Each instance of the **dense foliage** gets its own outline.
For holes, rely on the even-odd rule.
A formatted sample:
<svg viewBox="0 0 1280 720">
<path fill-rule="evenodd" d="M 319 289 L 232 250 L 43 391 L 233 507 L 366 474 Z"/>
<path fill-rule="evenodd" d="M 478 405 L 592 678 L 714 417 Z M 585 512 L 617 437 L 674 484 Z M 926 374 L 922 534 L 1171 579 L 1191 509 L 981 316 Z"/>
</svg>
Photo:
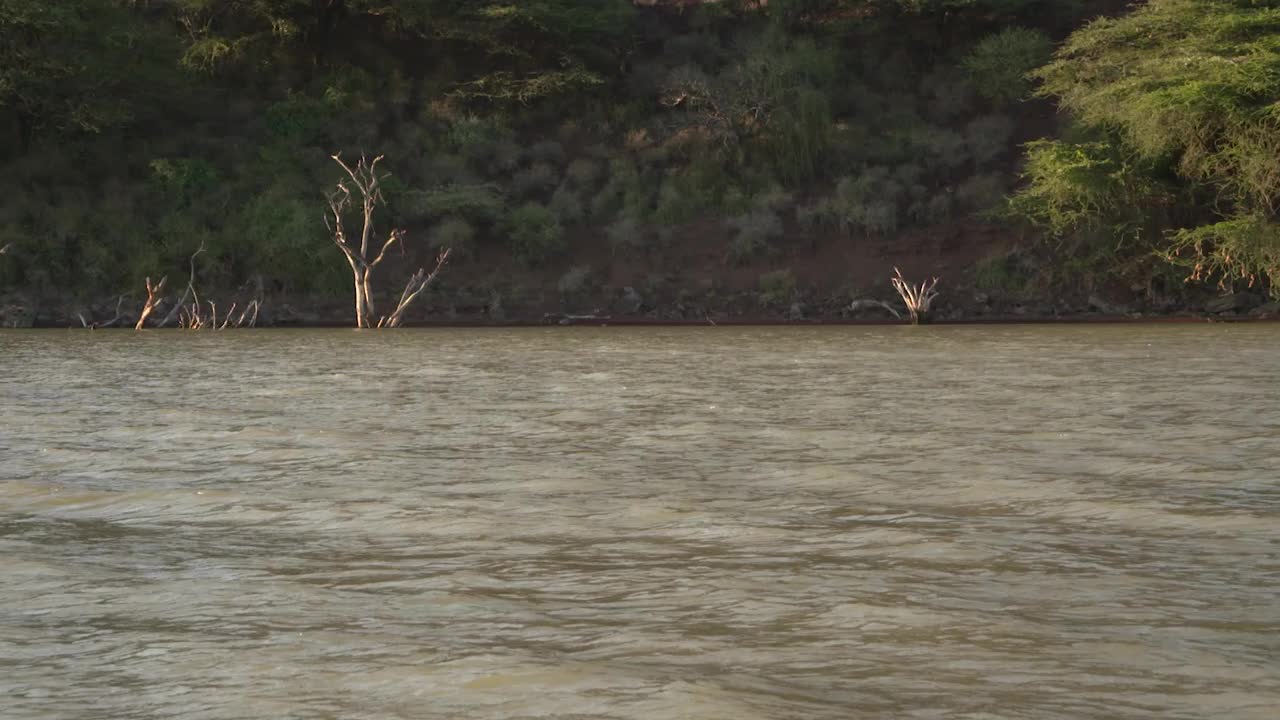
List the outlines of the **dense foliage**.
<svg viewBox="0 0 1280 720">
<path fill-rule="evenodd" d="M 1152 0 L 1124 17 L 1097 20 L 1072 35 L 1051 63 L 1037 72 L 1044 95 L 1055 97 L 1082 124 L 1085 137 L 1037 143 L 1030 148 L 1030 184 L 1016 200 L 1024 210 L 1059 235 L 1103 224 L 1113 228 L 1111 235 L 1130 236 L 1193 266 L 1194 278 L 1243 279 L 1252 285 L 1280 277 L 1280 62 L 1280 3 L 1257 0 Z"/>
<path fill-rule="evenodd" d="M 977 217 L 1012 227 L 1028 218 L 1060 241 L 1036 252 L 1086 254 L 1117 269 L 1158 256 L 1191 263 L 1200 277 L 1244 276 L 1262 284 L 1280 270 L 1275 228 L 1280 182 L 1277 106 L 1278 3 L 1244 0 L 1153 0 L 1122 16 L 1084 22 L 1118 4 L 1101 0 L 729 0 L 708 4 L 619 0 L 59 0 L 0 0 L 0 248 L 0 285 L 95 293 L 136 286 L 142 276 L 181 271 L 190 252 L 203 243 L 202 282 L 233 287 L 258 274 L 277 291 L 337 293 L 346 278 L 321 220 L 323 191 L 334 182 L 331 152 L 384 152 L 391 220 L 408 228 L 421 250 L 453 245 L 456 265 L 581 268 L 571 238 L 591 236 L 615 258 L 662 257 L 676 227 L 711 220 L 722 230 L 725 268 L 766 258 L 793 233 L 821 234 L 851 242 Z M 1058 139 L 1019 145 L 1051 131 L 1049 101 L 1027 99 L 1036 84 L 1076 120 Z"/>
</svg>

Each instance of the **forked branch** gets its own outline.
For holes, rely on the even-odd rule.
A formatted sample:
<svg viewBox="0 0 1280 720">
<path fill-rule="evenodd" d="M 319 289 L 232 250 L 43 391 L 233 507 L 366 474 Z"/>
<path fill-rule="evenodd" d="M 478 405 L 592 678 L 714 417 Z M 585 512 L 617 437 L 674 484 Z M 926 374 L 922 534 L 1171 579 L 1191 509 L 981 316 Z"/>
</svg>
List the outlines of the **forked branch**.
<svg viewBox="0 0 1280 720">
<path fill-rule="evenodd" d="M 378 327 L 396 328 L 402 324 L 404 313 L 409 306 L 434 280 L 447 262 L 450 254 L 450 248 L 444 248 L 438 256 L 436 266 L 430 274 L 425 274 L 425 268 L 420 268 L 408 281 L 395 310 L 391 315 L 380 319 Z"/>
<path fill-rule="evenodd" d="M 145 280 L 145 285 L 147 293 L 147 299 L 143 309 L 135 326 L 135 330 L 139 330 L 143 329 L 145 322 L 154 310 L 157 304 L 162 298 L 162 293 L 167 282 L 167 276 L 162 278 L 158 283 L 153 284 L 149 276 Z"/>
</svg>

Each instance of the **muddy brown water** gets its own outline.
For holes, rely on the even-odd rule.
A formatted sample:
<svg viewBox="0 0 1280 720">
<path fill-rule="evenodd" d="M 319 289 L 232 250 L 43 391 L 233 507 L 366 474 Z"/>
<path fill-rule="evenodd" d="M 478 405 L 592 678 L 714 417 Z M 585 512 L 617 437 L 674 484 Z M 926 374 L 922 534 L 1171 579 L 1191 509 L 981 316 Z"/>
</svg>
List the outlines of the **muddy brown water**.
<svg viewBox="0 0 1280 720">
<path fill-rule="evenodd" d="M 0 332 L 0 718 L 732 718 L 1275 718 L 1280 702 L 1280 325 L 1126 326 L 690 328 L 350 331 L 134 332 Z"/>
</svg>

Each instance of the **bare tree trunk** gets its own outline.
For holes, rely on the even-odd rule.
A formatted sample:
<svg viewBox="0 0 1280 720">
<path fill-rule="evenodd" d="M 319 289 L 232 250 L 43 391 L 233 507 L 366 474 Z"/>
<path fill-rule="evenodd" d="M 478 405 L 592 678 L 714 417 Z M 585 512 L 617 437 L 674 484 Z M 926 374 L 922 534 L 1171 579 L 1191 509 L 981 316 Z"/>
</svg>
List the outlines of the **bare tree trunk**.
<svg viewBox="0 0 1280 720">
<path fill-rule="evenodd" d="M 356 320 L 358 329 L 367 327 L 364 293 L 364 286 L 359 268 L 358 269 L 353 261 L 352 265 L 354 294 L 354 301 Z"/>
<path fill-rule="evenodd" d="M 145 283 L 148 297 L 141 314 L 135 326 L 135 330 L 142 330 L 145 322 L 154 310 L 156 305 L 162 298 L 160 294 L 163 290 L 167 281 L 167 276 L 161 279 L 157 284 L 153 285 L 149 276 L 145 279 Z"/>
<path fill-rule="evenodd" d="M 363 155 L 354 167 L 344 162 L 338 154 L 333 157 L 347 176 L 338 182 L 335 191 L 328 196 L 329 212 L 324 218 L 333 236 L 334 242 L 346 258 L 353 272 L 353 296 L 357 328 L 373 328 L 376 312 L 372 282 L 372 272 L 385 258 L 388 251 L 399 242 L 403 248 L 403 231 L 394 228 L 390 231 L 376 257 L 370 258 L 371 242 L 375 233 L 374 226 L 376 207 L 384 201 L 380 184 L 382 177 L 376 169 L 383 156 L 376 157 L 370 162 Z M 378 319 L 376 327 L 394 327 L 400 324 L 405 309 L 431 282 L 444 264 L 448 254 L 447 248 L 438 259 L 436 269 L 428 276 L 422 268 L 412 278 L 402 294 L 400 303 L 392 314 Z M 362 224 L 358 246 L 348 238 L 344 223 L 344 215 L 353 205 L 353 188 L 360 198 Z"/>
</svg>

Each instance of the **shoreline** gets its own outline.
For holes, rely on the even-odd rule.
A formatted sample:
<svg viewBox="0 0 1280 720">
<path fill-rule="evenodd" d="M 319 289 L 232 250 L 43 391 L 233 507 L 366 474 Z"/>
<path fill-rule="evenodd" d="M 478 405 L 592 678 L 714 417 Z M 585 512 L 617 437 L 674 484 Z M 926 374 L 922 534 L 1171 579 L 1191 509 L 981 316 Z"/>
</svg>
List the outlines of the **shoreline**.
<svg viewBox="0 0 1280 720">
<path fill-rule="evenodd" d="M 495 329 L 581 327 L 713 328 L 718 327 L 890 327 L 911 325 L 906 319 L 866 319 L 848 318 L 789 320 L 762 318 L 729 318 L 713 320 L 686 320 L 600 317 L 547 321 L 530 318 L 487 321 L 478 319 L 428 320 L 404 323 L 402 329 Z M 1280 316 L 1272 315 L 1259 316 L 1241 315 L 1224 316 L 1183 314 L 1179 315 L 1150 315 L 1132 316 L 1098 315 L 1035 317 L 1028 316 L 1002 317 L 952 318 L 922 324 L 930 326 L 1094 325 L 1164 324 L 1175 325 L 1217 323 L 1230 324 L 1280 324 Z M 263 324 L 250 328 L 229 328 L 243 330 L 275 330 L 356 329 L 352 323 L 336 321 L 302 322 Z M 37 323 L 21 327 L 0 326 L 4 330 L 133 330 L 132 326 L 123 324 L 90 327 L 45 323 Z M 145 328 L 149 331 L 178 331 L 184 329 L 170 326 L 163 328 Z"/>
<path fill-rule="evenodd" d="M 707 302 L 662 302 L 628 306 L 604 296 L 599 303 L 530 302 L 514 309 L 452 297 L 437 298 L 404 322 L 403 327 L 505 328 L 570 326 L 673 327 L 891 326 L 910 324 L 905 312 L 894 318 L 887 309 L 893 303 L 876 300 L 845 305 L 832 302 L 818 302 L 766 305 L 739 298 L 717 305 Z M 1098 298 L 1050 301 L 992 299 L 979 295 L 980 300 L 970 302 L 963 294 L 934 309 L 931 326 L 1046 324 L 1167 324 L 1280 321 L 1280 302 L 1242 293 L 1207 301 L 1172 303 L 1159 307 L 1107 302 Z M 16 293 L 0 299 L 0 328 L 79 329 L 133 328 L 138 318 L 137 304 L 114 299 L 85 302 L 62 297 L 41 297 Z M 284 295 L 265 300 L 255 326 L 262 328 L 354 328 L 353 314 L 345 301 Z"/>
</svg>

